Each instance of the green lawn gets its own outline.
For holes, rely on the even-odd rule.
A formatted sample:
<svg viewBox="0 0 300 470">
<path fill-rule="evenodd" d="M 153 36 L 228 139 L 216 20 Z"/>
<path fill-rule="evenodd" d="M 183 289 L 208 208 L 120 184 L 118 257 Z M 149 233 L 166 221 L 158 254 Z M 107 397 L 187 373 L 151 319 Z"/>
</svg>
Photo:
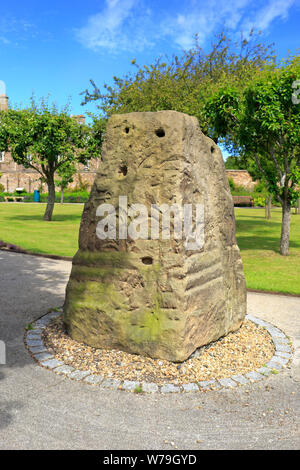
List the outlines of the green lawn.
<svg viewBox="0 0 300 470">
<path fill-rule="evenodd" d="M 279 247 L 281 227 L 281 210 L 277 209 L 271 211 L 271 220 L 266 220 L 264 216 L 264 209 L 243 209 L 235 208 L 236 222 L 236 232 L 238 244 L 240 248 L 243 262 L 247 285 L 248 288 L 269 291 L 275 291 L 293 294 L 300 294 L 300 216 L 292 213 L 291 220 L 290 247 L 290 256 L 284 257 L 279 254 Z"/>
<path fill-rule="evenodd" d="M 82 211 L 84 206 L 83 204 L 55 204 L 53 219 L 50 223 L 42 220 L 45 209 L 45 204 L 41 203 L 36 204 L 32 203 L 0 203 L 0 240 L 21 246 L 24 249 L 38 253 L 51 254 L 72 257 L 76 252 L 78 245 L 78 234 Z"/>
<path fill-rule="evenodd" d="M 264 217 L 264 209 L 243 209 L 237 208 L 235 212 L 237 221 L 237 239 L 241 251 L 246 279 L 248 288 L 269 291 L 273 291 L 296 294 L 300 294 L 300 216 L 292 214 L 291 223 L 290 257 L 282 257 L 279 253 L 279 245 L 281 221 L 281 213 L 279 209 L 272 210 L 272 219 L 268 222 Z M 52 222 L 44 222 L 42 218 L 45 208 L 45 204 L 0 203 L 0 240 L 18 245 L 25 249 L 39 253 L 55 254 L 62 256 L 73 256 L 77 250 L 78 242 L 78 232 L 83 204 L 64 205 L 56 204 Z"/>
</svg>

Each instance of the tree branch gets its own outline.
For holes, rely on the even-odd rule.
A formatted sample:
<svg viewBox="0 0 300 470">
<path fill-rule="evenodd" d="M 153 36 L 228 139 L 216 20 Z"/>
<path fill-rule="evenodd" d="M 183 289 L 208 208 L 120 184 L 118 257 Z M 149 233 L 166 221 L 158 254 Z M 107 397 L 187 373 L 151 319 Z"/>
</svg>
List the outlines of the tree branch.
<svg viewBox="0 0 300 470">
<path fill-rule="evenodd" d="M 44 175 L 42 171 L 37 167 L 30 163 L 29 162 L 29 167 L 33 168 L 33 169 L 39 173 L 43 178 L 44 176 Z"/>
<path fill-rule="evenodd" d="M 278 172 L 280 179 L 281 181 L 283 177 L 283 176 L 280 166 L 274 154 L 274 149 L 272 146 L 270 149 L 270 153 L 272 160 L 273 160 Z"/>
</svg>

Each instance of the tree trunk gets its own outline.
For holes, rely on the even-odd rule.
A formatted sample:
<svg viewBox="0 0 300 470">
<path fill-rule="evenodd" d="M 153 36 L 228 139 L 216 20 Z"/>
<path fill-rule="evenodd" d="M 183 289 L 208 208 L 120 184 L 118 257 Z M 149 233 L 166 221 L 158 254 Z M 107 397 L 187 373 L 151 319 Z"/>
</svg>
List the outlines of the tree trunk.
<svg viewBox="0 0 300 470">
<path fill-rule="evenodd" d="M 267 197 L 265 200 L 265 216 L 267 220 L 270 220 L 271 218 L 271 195 L 269 195 L 267 200 Z"/>
<path fill-rule="evenodd" d="M 271 218 L 271 209 L 272 205 L 271 200 L 271 195 L 269 195 L 268 204 L 268 213 L 267 217 L 269 221 Z"/>
<path fill-rule="evenodd" d="M 267 203 L 267 198 L 265 198 L 265 218 L 268 219 Z"/>
<path fill-rule="evenodd" d="M 297 214 L 300 215 L 300 198 L 298 198 L 298 203 Z"/>
<path fill-rule="evenodd" d="M 46 208 L 44 216 L 44 220 L 47 221 L 51 221 L 55 202 L 55 190 L 54 175 L 50 175 L 47 180 L 48 192 L 48 199 Z"/>
<path fill-rule="evenodd" d="M 285 199 L 283 200 L 282 209 L 282 224 L 281 231 L 280 250 L 280 254 L 284 256 L 288 256 L 289 254 L 289 242 L 290 228 L 290 224 L 291 206 L 289 201 Z"/>
</svg>

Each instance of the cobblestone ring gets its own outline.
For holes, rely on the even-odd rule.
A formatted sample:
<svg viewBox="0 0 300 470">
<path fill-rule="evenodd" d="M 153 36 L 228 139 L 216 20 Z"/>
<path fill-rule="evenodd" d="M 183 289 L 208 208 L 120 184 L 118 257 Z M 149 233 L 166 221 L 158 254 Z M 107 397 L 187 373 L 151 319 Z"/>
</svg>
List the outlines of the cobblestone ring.
<svg viewBox="0 0 300 470">
<path fill-rule="evenodd" d="M 149 393 L 158 393 L 165 394 L 169 393 L 196 392 L 207 390 L 216 390 L 222 388 L 232 388 L 253 382 L 259 381 L 273 373 L 278 372 L 286 366 L 292 360 L 292 350 L 290 345 L 290 341 L 284 333 L 276 327 L 267 322 L 250 315 L 246 315 L 246 319 L 257 325 L 265 328 L 270 335 L 275 347 L 275 353 L 268 363 L 256 370 L 251 371 L 242 375 L 234 375 L 228 378 L 197 382 L 193 382 L 182 384 L 168 383 L 161 385 L 154 383 L 105 378 L 98 374 L 93 374 L 89 371 L 82 371 L 65 364 L 61 361 L 56 359 L 52 353 L 48 351 L 43 342 L 42 336 L 43 330 L 49 323 L 52 319 L 60 316 L 62 312 L 50 312 L 33 323 L 33 329 L 26 332 L 25 337 L 25 343 L 32 356 L 40 366 L 52 370 L 56 373 L 84 383 L 96 385 L 101 389 L 123 390 L 132 392 L 139 388 L 142 392 Z"/>
</svg>

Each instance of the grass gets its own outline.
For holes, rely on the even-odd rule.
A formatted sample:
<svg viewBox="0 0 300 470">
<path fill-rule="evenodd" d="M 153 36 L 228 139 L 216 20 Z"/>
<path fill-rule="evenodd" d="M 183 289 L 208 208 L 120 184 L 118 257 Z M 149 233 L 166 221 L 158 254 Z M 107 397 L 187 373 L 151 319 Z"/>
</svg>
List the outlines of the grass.
<svg viewBox="0 0 300 470">
<path fill-rule="evenodd" d="M 281 227 L 281 209 L 275 209 L 271 211 L 271 220 L 266 220 L 264 216 L 264 209 L 239 209 L 235 209 L 236 221 L 236 231 L 237 239 L 241 252 L 246 280 L 248 288 L 253 289 L 269 291 L 274 291 L 292 294 L 300 294 L 300 216 L 292 213 L 291 220 L 290 247 L 290 255 L 286 257 L 281 256 L 279 252 L 279 247 Z"/>
<path fill-rule="evenodd" d="M 279 245 L 281 225 L 281 211 L 277 209 L 272 210 L 272 217 L 269 221 L 264 218 L 264 209 L 249 209 L 235 208 L 237 231 L 237 239 L 241 252 L 247 284 L 247 288 L 268 291 L 273 291 L 300 295 L 300 216 L 292 214 L 291 221 L 290 256 L 282 257 L 279 253 Z M 52 223 L 42 221 L 45 204 L 2 203 L 0 207 L 0 240 L 14 244 L 32 252 L 65 256 L 73 256 L 78 248 L 78 232 L 83 208 L 83 204 L 64 205 L 56 204 Z"/>
<path fill-rule="evenodd" d="M 78 245 L 78 232 L 83 208 L 83 204 L 55 204 L 53 219 L 50 223 L 42 220 L 45 209 L 45 204 L 41 203 L 36 204 L 32 203 L 0 203 L 0 240 L 20 246 L 26 250 L 38 253 L 72 257 L 76 252 Z"/>
</svg>

